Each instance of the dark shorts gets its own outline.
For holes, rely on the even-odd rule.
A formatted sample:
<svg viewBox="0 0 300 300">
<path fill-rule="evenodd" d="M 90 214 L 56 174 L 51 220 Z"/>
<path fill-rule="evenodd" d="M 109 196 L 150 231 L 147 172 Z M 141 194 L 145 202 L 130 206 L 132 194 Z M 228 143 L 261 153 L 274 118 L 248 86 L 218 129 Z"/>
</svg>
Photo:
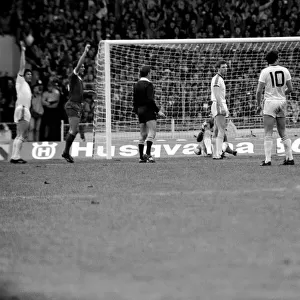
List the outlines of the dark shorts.
<svg viewBox="0 0 300 300">
<path fill-rule="evenodd" d="M 154 111 L 147 109 L 149 108 L 143 107 L 139 107 L 138 110 L 138 117 L 139 123 L 145 123 L 152 120 L 156 120 L 157 118 L 156 113 Z"/>
<path fill-rule="evenodd" d="M 76 117 L 81 118 L 82 112 L 82 108 L 81 103 L 74 102 L 68 101 L 65 105 L 65 110 L 68 117 Z"/>
</svg>

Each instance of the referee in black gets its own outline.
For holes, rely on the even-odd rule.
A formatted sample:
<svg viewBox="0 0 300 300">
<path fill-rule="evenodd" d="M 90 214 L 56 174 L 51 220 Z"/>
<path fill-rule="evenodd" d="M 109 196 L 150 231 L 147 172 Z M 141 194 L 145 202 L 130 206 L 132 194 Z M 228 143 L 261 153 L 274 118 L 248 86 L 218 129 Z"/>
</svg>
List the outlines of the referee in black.
<svg viewBox="0 0 300 300">
<path fill-rule="evenodd" d="M 154 163 L 155 161 L 151 154 L 151 147 L 156 134 L 156 125 L 157 115 L 165 118 L 165 115 L 157 106 L 154 99 L 154 88 L 153 84 L 150 80 L 151 67 L 147 66 L 143 66 L 140 71 L 140 78 L 137 83 L 134 84 L 133 101 L 133 111 L 137 114 L 140 126 L 139 152 L 140 157 L 139 162 L 142 163 Z M 146 140 L 146 154 L 144 154 L 144 146 Z"/>
</svg>

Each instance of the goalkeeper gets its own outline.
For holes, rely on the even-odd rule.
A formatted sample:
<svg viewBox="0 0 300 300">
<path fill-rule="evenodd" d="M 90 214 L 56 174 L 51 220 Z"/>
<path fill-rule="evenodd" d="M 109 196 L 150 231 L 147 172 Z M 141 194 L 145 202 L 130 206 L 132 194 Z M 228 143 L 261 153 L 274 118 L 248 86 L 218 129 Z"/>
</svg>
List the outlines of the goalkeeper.
<svg viewBox="0 0 300 300">
<path fill-rule="evenodd" d="M 206 121 L 201 125 L 201 129 L 199 133 L 196 137 L 198 144 L 194 151 L 196 153 L 194 154 L 212 157 L 212 151 L 214 144 L 213 146 L 212 140 L 213 136 L 217 136 L 217 129 L 215 125 L 214 124 L 214 119 L 212 118 L 207 121 Z M 222 153 L 221 158 L 225 158 L 225 153 L 227 153 L 231 154 L 235 156 L 237 155 L 237 151 L 232 149 L 231 148 L 228 143 L 228 141 L 226 133 L 225 133 L 223 142 L 222 147 Z"/>
<path fill-rule="evenodd" d="M 209 120 L 204 122 L 201 126 L 201 130 L 197 136 L 195 136 L 198 143 L 199 143 L 195 149 L 194 152 L 198 155 L 202 154 L 204 156 L 212 156 L 212 145 L 211 140 L 212 142 L 212 136 L 214 125 L 214 121 L 213 119 L 209 119 Z"/>
</svg>

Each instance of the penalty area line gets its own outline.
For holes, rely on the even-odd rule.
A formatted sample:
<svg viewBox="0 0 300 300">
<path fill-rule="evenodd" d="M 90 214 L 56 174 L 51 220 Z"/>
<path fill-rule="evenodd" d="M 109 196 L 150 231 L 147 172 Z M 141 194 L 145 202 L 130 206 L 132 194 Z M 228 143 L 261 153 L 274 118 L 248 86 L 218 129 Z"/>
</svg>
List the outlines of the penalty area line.
<svg viewBox="0 0 300 300">
<path fill-rule="evenodd" d="M 284 192 L 291 189 L 283 188 L 261 188 L 263 189 L 259 189 L 253 190 L 254 189 L 240 190 L 201 190 L 181 191 L 159 191 L 146 193 L 150 195 L 157 196 L 182 195 L 182 196 L 187 195 L 208 195 L 219 194 L 228 195 L 248 193 L 257 194 L 255 193 L 270 192 Z M 135 196 L 140 196 L 140 194 L 134 193 L 131 194 Z M 300 189 L 300 186 L 296 188 Z M 145 194 L 145 193 L 144 191 L 143 194 Z"/>
<path fill-rule="evenodd" d="M 100 198 L 100 195 L 94 194 L 69 194 L 65 195 L 57 194 L 48 195 L 44 195 L 40 194 L 42 195 L 25 195 L 27 196 L 21 195 L 12 195 L 2 196 L 1 195 L 0 200 L 20 199 L 29 199 L 27 200 L 34 199 L 40 199 L 44 198 L 59 199 L 93 199 Z"/>
<path fill-rule="evenodd" d="M 198 190 L 180 191 L 156 191 L 148 192 L 144 191 L 142 195 L 161 196 L 182 195 L 180 196 L 189 195 L 206 195 L 221 194 L 226 195 L 249 194 L 254 194 L 266 192 L 272 193 L 277 192 L 283 192 L 296 190 L 300 190 L 300 185 L 298 185 L 293 188 L 284 188 L 286 187 L 278 188 L 268 188 L 254 189 L 256 190 L 251 189 L 229 190 L 202 190 L 196 189 Z M 105 194 L 68 194 L 64 195 L 58 194 L 46 195 L 40 194 L 42 195 L 14 195 L 0 196 L 0 200 L 23 199 L 41 199 L 45 198 L 54 199 L 66 199 L 70 200 L 74 199 L 78 199 L 82 200 L 87 199 L 99 199 L 105 197 Z M 141 193 L 128 192 L 128 195 L 131 196 L 137 197 L 141 196 Z"/>
</svg>

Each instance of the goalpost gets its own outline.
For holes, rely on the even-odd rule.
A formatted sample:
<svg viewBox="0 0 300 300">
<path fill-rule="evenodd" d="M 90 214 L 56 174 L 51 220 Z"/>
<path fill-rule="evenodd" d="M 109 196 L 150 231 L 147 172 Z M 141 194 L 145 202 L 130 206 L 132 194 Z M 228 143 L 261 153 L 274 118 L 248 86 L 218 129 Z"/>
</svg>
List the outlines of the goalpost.
<svg viewBox="0 0 300 300">
<path fill-rule="evenodd" d="M 300 93 L 300 37 L 270 37 L 268 38 L 246 38 L 155 40 L 105 40 L 100 42 L 96 59 L 96 95 L 93 128 L 93 136 L 94 150 L 99 145 L 104 145 L 107 159 L 112 159 L 111 146 L 121 140 L 133 141 L 139 139 L 139 125 L 136 117 L 132 110 L 133 84 L 139 79 L 139 71 L 142 65 L 151 65 L 151 79 L 155 88 L 155 100 L 165 113 L 167 118 L 158 120 L 158 126 L 157 138 L 175 138 L 192 137 L 194 132 L 199 130 L 201 123 L 210 116 L 210 82 L 216 71 L 214 65 L 220 59 L 226 60 L 229 66 L 227 75 L 225 79 L 226 87 L 226 96 L 231 119 L 240 133 L 262 127 L 262 118 L 256 114 L 256 103 L 255 96 L 259 73 L 266 65 L 264 57 L 267 52 L 273 49 L 279 50 L 280 56 L 280 63 L 291 71 L 294 93 L 289 98 L 288 116 L 291 120 L 291 126 L 295 126 L 299 112 L 299 106 L 298 102 Z"/>
</svg>

